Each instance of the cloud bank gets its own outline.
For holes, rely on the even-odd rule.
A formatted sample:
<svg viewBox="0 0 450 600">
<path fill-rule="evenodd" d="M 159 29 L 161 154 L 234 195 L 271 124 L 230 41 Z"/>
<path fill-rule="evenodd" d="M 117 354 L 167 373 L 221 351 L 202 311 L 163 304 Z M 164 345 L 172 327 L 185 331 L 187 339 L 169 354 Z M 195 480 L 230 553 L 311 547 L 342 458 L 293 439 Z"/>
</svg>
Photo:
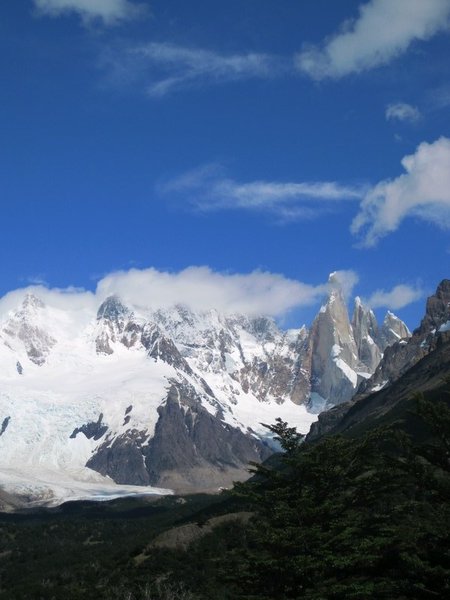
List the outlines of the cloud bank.
<svg viewBox="0 0 450 600">
<path fill-rule="evenodd" d="M 367 188 L 360 186 L 346 186 L 333 182 L 274 182 L 261 180 L 241 183 L 227 176 L 220 165 L 207 165 L 186 173 L 179 177 L 160 186 L 159 191 L 165 194 L 178 194 L 188 198 L 190 204 L 200 211 L 213 211 L 235 209 L 275 213 L 281 220 L 295 220 L 313 218 L 337 202 L 362 199 Z"/>
<path fill-rule="evenodd" d="M 143 270 L 133 269 L 129 271 L 117 272 L 107 276 L 99 282 L 96 293 L 101 298 L 115 294 L 134 305 L 142 307 L 164 307 L 179 303 L 184 304 L 195 310 L 203 311 L 213 308 L 225 313 L 242 313 L 253 316 L 263 314 L 279 316 L 294 308 L 314 304 L 325 291 L 324 285 L 314 286 L 287 278 L 282 275 L 257 270 L 248 274 L 232 274 L 216 272 L 207 267 L 190 267 L 177 273 L 160 272 L 152 268 Z"/>
<path fill-rule="evenodd" d="M 146 12 L 146 5 L 139 3 L 135 3 L 128 0 L 33 0 L 36 7 L 40 14 L 54 17 L 70 14 L 77 14 L 86 24 L 96 20 L 100 20 L 106 25 L 114 25 L 120 22 L 136 18 L 140 16 Z"/>
<path fill-rule="evenodd" d="M 365 302 L 373 309 L 385 307 L 394 310 L 400 309 L 423 298 L 424 294 L 423 290 L 417 287 L 413 287 L 408 285 L 397 285 L 391 291 L 378 290 L 371 295 Z"/>
<path fill-rule="evenodd" d="M 53 313 L 55 318 L 65 323 L 65 327 L 71 329 L 74 335 L 78 335 L 81 327 L 87 326 L 95 316 L 100 305 L 108 296 L 116 295 L 128 306 L 144 316 L 153 310 L 172 307 L 180 303 L 197 312 L 216 310 L 222 314 L 242 314 L 252 317 L 264 315 L 282 319 L 291 311 L 320 304 L 332 289 L 339 287 L 347 300 L 351 299 L 359 278 L 354 270 L 341 270 L 333 272 L 326 282 L 316 285 L 309 284 L 274 273 L 258 270 L 248 273 L 235 273 L 219 272 L 205 266 L 192 266 L 177 272 L 160 271 L 154 268 L 134 269 L 112 272 L 98 281 L 95 291 L 72 287 L 63 289 L 51 288 L 41 284 L 32 285 L 12 291 L 0 298 L 0 322 L 6 319 L 10 311 L 16 311 L 21 304 L 26 293 L 32 293 L 53 309 L 61 312 Z M 423 297 L 423 292 L 420 288 L 399 284 L 390 291 L 378 290 L 365 302 L 373 308 L 384 307 L 399 309 Z"/>
<path fill-rule="evenodd" d="M 450 229 L 450 138 L 442 137 L 433 143 L 421 143 L 414 154 L 404 157 L 401 163 L 406 172 L 395 179 L 380 182 L 367 194 L 361 204 L 359 212 L 353 221 L 350 231 L 361 237 L 362 245 L 367 247 L 374 246 L 383 237 L 397 230 L 406 217 L 417 217 L 446 229 Z"/>
<path fill-rule="evenodd" d="M 126 303 L 141 311 L 170 307 L 176 304 L 183 304 L 196 311 L 215 309 L 225 314 L 242 313 L 250 316 L 267 315 L 276 317 L 281 316 L 293 309 L 312 305 L 321 301 L 328 288 L 326 283 L 315 286 L 277 274 L 258 270 L 247 274 L 225 273 L 215 271 L 207 267 L 190 267 L 178 272 L 166 272 L 151 268 L 139 270 L 118 271 L 107 275 L 98 282 L 95 292 L 75 288 L 59 289 L 51 289 L 42 285 L 33 285 L 11 292 L 0 299 L 0 318 L 9 311 L 17 308 L 26 292 L 34 293 L 48 305 L 77 313 L 80 321 L 87 321 L 92 318 L 102 301 L 108 296 L 116 294 Z M 348 281 L 353 280 L 352 272 L 340 271 L 342 279 Z"/>
<path fill-rule="evenodd" d="M 359 17 L 342 24 L 340 31 L 327 39 L 321 45 L 305 47 L 296 57 L 296 63 L 299 70 L 316 80 L 331 78 L 337 79 L 353 73 L 359 73 L 388 63 L 405 52 L 414 41 L 427 40 L 440 31 L 448 29 L 450 16 L 450 0 L 372 0 L 359 6 Z"/>
</svg>

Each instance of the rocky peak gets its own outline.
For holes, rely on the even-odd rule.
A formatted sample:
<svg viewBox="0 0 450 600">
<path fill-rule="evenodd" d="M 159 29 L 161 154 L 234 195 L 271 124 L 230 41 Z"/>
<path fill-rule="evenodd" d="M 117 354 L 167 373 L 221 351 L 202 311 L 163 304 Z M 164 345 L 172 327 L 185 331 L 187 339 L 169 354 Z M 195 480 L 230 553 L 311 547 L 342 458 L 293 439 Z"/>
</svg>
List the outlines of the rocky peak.
<svg viewBox="0 0 450 600">
<path fill-rule="evenodd" d="M 250 319 L 250 331 L 259 341 L 266 342 L 272 342 L 276 340 L 280 335 L 280 331 L 277 326 L 274 320 L 270 318 L 266 317 L 254 317 Z"/>
<path fill-rule="evenodd" d="M 358 391 L 359 395 L 363 396 L 372 391 L 376 391 L 394 382 L 409 369 L 436 347 L 439 335 L 439 331 L 450 319 L 450 280 L 446 279 L 441 282 L 437 288 L 436 293 L 429 297 L 426 304 L 426 313 L 419 326 L 411 335 L 405 324 L 389 311 L 382 326 L 382 331 L 390 333 L 391 339 L 396 338 L 395 343 L 385 349 L 383 358 L 372 377 L 367 381 L 363 383 Z"/>
<path fill-rule="evenodd" d="M 170 337 L 166 337 L 156 323 L 148 322 L 142 328 L 140 334 L 140 342 L 147 352 L 148 356 L 156 360 L 161 360 L 190 375 L 192 374 L 192 370 L 187 362 L 182 356 L 174 342 Z"/>
<path fill-rule="evenodd" d="M 353 394 L 357 385 L 358 377 L 355 371 L 359 364 L 357 349 L 350 322 L 343 292 L 334 274 L 331 274 L 329 281 L 330 289 L 328 299 L 319 312 L 312 325 L 309 340 L 309 350 L 311 357 L 311 394 L 313 399 L 334 404 L 342 402 L 350 398 Z"/>
<path fill-rule="evenodd" d="M 359 297 L 355 297 L 354 308 L 352 319 L 352 325 L 355 341 L 360 339 L 365 336 L 370 335 L 373 340 L 376 340 L 378 335 L 378 324 L 374 312 L 369 307 L 365 306 Z"/>
<path fill-rule="evenodd" d="M 52 347 L 56 344 L 56 340 L 50 335 L 42 325 L 42 317 L 41 313 L 45 308 L 45 304 L 38 298 L 32 294 L 27 293 L 20 307 L 9 319 L 6 323 L 2 332 L 6 337 L 20 342 L 25 350 L 28 357 L 31 361 L 39 366 L 43 365 Z"/>
<path fill-rule="evenodd" d="M 378 338 L 378 324 L 375 315 L 372 310 L 365 306 L 359 297 L 355 297 L 355 302 L 352 320 L 352 327 L 359 360 L 366 366 L 369 373 L 373 372 L 377 366 L 381 358 L 381 352 L 377 344 Z"/>
<path fill-rule="evenodd" d="M 114 295 L 108 297 L 100 306 L 97 313 L 97 329 L 95 342 L 96 344 L 96 350 L 98 354 L 112 354 L 114 351 L 112 347 L 114 343 L 119 342 L 128 347 L 134 346 L 140 338 L 141 328 L 134 318 L 134 314 L 122 303 L 118 296 Z"/>
<path fill-rule="evenodd" d="M 387 311 L 379 335 L 379 344 L 382 351 L 383 351 L 388 347 L 401 340 L 409 338 L 411 334 L 405 323 L 391 311 Z"/>
<path fill-rule="evenodd" d="M 45 308 L 44 302 L 39 298 L 33 294 L 27 293 L 22 303 L 22 310 L 29 312 Z"/>
<path fill-rule="evenodd" d="M 123 319 L 130 315 L 130 310 L 125 306 L 117 295 L 108 296 L 100 306 L 97 313 L 97 320 L 104 319 L 117 322 Z"/>
<path fill-rule="evenodd" d="M 341 286 L 334 273 L 331 273 L 329 280 L 330 289 L 327 301 L 321 308 L 312 326 L 312 331 L 315 331 L 318 338 L 322 338 L 321 346 L 327 345 L 328 350 L 337 344 L 341 349 L 341 357 L 350 363 L 355 363 L 357 359 L 355 342 L 349 318 L 346 301 Z"/>
<path fill-rule="evenodd" d="M 450 279 L 444 279 L 438 286 L 435 293 L 427 299 L 425 315 L 418 330 L 414 331 L 414 335 L 418 332 L 422 336 L 427 335 L 434 330 L 438 330 L 443 325 L 450 320 Z"/>
</svg>

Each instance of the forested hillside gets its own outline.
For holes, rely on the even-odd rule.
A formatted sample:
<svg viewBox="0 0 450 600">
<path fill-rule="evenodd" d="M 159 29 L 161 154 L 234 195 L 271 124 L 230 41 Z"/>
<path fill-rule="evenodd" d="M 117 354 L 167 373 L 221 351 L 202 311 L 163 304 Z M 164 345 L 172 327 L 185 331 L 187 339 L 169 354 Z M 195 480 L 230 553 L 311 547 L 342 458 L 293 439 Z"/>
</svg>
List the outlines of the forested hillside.
<svg viewBox="0 0 450 600">
<path fill-rule="evenodd" d="M 96 507 L 92 505 L 66 507 L 60 511 L 2 518 L 0 545 L 1 597 L 7 599 L 101 599 L 243 599 L 332 598 L 445 598 L 450 592 L 450 411 L 448 406 L 450 387 L 448 380 L 433 391 L 410 398 L 408 411 L 409 433 L 403 428 L 404 418 L 370 429 L 358 437 L 329 436 L 314 444 L 302 444 L 297 431 L 281 421 L 271 427 L 286 452 L 274 465 L 254 466 L 255 478 L 222 495 L 164 499 L 144 506 L 131 501 Z"/>
</svg>

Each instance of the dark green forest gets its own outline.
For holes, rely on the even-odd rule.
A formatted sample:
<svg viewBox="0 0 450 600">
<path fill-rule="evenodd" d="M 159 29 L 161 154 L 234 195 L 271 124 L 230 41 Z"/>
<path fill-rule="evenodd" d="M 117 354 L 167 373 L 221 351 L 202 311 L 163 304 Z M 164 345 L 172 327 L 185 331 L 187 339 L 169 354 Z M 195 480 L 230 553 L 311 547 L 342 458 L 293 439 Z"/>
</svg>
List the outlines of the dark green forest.
<svg viewBox="0 0 450 600">
<path fill-rule="evenodd" d="M 373 424 L 355 436 L 328 436 L 313 444 L 304 442 L 294 429 L 280 421 L 270 427 L 285 451 L 264 465 L 252 465 L 253 478 L 217 496 L 200 495 L 164 498 L 150 502 L 133 499 L 102 504 L 74 503 L 52 510 L 0 516 L 0 597 L 4 600 L 114 599 L 133 600 L 244 600 L 406 598 L 450 598 L 450 410 L 448 404 L 449 382 L 435 392 L 411 398 L 404 416 Z M 174 533 L 183 532 L 184 538 L 177 539 Z"/>
</svg>

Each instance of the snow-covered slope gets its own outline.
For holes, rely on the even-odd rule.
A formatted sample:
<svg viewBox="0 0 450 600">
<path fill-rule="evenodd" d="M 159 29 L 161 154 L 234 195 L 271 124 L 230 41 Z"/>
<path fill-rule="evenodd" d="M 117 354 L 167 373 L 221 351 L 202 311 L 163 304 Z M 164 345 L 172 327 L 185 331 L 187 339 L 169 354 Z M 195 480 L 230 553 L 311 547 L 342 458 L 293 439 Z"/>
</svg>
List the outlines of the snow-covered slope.
<svg viewBox="0 0 450 600">
<path fill-rule="evenodd" d="M 114 297 L 106 299 L 94 317 L 81 326 L 74 315 L 43 304 L 37 297 L 26 296 L 21 306 L 3 321 L 0 337 L 0 482 L 14 491 L 35 489 L 36 495 L 46 497 L 53 492 L 63 498 L 62 488 L 76 490 L 86 483 L 96 484 L 96 495 L 101 480 L 110 496 L 112 480 L 102 479 L 96 471 L 122 484 L 158 485 L 163 481 L 176 487 L 212 487 L 243 476 L 247 461 L 262 459 L 270 453 L 256 434 L 265 432 L 259 421 L 272 423 L 278 415 L 306 431 L 314 417 L 302 406 L 287 402 L 279 405 L 269 383 L 258 396 L 250 388 L 251 373 L 245 372 L 246 361 L 260 365 L 258 361 L 285 357 L 288 353 L 281 345 L 286 334 L 280 334 L 273 323 L 261 323 L 222 317 L 213 311 L 200 316 L 178 307 L 153 314 L 137 315 Z M 215 441 L 222 436 L 222 446 L 212 453 Z M 178 419 L 183 432 L 171 431 Z M 169 409 L 173 412 L 171 420 L 165 414 Z M 68 485 L 55 485 L 64 480 Z"/>
<path fill-rule="evenodd" d="M 271 318 L 221 314 L 214 310 L 195 312 L 181 305 L 155 310 L 125 306 L 117 296 L 107 297 L 94 315 L 87 309 L 72 311 L 45 305 L 38 297 L 27 294 L 18 308 L 5 315 L 0 325 L 0 486 L 46 499 L 53 494 L 57 499 L 102 494 L 136 493 L 131 489 L 124 490 L 113 484 L 143 486 L 145 492 L 153 492 L 153 487 L 181 489 L 212 489 L 246 476 L 248 461 L 263 459 L 270 454 L 264 423 L 273 423 L 278 416 L 305 433 L 316 418 L 317 408 L 346 400 L 353 394 L 360 380 L 372 373 L 381 354 L 375 334 L 376 318 L 359 304 L 351 325 L 339 284 L 330 277 L 330 295 L 309 332 L 305 327 L 282 332 Z"/>
</svg>

